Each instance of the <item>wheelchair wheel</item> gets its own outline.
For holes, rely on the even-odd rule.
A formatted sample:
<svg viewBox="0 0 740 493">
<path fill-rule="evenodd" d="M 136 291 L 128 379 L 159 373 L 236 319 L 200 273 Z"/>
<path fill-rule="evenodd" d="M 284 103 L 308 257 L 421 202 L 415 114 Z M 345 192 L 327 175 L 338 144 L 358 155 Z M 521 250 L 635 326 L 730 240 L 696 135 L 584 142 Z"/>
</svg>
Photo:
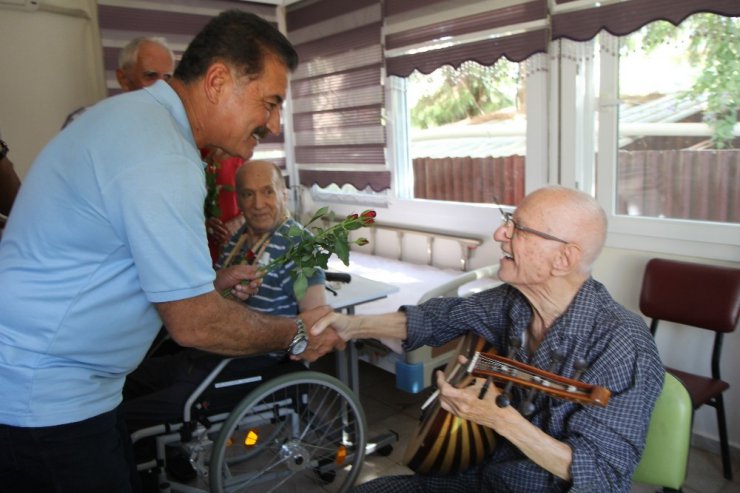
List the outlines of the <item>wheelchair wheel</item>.
<svg viewBox="0 0 740 493">
<path fill-rule="evenodd" d="M 360 470 L 364 457 L 367 438 L 365 416 L 359 401 L 348 387 L 335 378 L 318 372 L 304 371 L 281 376 L 270 380 L 250 392 L 232 412 L 224 423 L 214 444 L 209 471 L 211 491 L 215 493 L 253 492 L 320 491 L 345 492 L 352 486 Z"/>
</svg>

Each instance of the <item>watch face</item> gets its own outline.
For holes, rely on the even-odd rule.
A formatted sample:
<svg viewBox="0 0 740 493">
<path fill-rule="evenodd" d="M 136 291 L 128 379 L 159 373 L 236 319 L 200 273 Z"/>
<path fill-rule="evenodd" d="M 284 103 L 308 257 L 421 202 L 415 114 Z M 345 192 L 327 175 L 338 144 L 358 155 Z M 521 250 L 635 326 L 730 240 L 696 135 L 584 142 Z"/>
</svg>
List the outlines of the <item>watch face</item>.
<svg viewBox="0 0 740 493">
<path fill-rule="evenodd" d="M 290 353 L 293 355 L 297 355 L 303 353 L 307 347 L 308 346 L 308 342 L 305 338 L 300 340 L 296 341 L 290 349 Z"/>
</svg>

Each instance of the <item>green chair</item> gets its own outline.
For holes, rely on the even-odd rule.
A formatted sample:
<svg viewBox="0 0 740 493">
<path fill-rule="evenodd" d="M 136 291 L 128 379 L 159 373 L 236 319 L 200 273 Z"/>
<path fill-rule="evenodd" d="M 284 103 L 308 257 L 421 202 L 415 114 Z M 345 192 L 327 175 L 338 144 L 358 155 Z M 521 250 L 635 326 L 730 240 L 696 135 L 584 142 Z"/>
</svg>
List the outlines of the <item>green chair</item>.
<svg viewBox="0 0 740 493">
<path fill-rule="evenodd" d="M 663 389 L 657 401 L 650 420 L 645 448 L 640 462 L 632 478 L 634 482 L 649 484 L 662 487 L 664 492 L 680 491 L 686 477 L 693 412 L 692 401 L 684 385 L 672 374 L 666 372 Z"/>
</svg>

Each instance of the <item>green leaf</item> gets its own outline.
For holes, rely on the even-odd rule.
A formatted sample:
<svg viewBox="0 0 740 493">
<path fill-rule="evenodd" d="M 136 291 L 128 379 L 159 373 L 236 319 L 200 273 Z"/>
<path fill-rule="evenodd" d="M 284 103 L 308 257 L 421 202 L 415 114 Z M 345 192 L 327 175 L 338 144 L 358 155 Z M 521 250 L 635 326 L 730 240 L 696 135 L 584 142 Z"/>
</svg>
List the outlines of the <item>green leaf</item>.
<svg viewBox="0 0 740 493">
<path fill-rule="evenodd" d="M 300 301 L 304 296 L 306 292 L 308 285 L 308 281 L 305 275 L 304 275 L 302 271 L 298 273 L 297 277 L 294 282 L 293 288 L 296 299 Z"/>
<path fill-rule="evenodd" d="M 315 272 L 317 268 L 328 269 L 328 259 L 335 253 L 345 265 L 349 265 L 350 250 L 348 232 L 363 227 L 362 220 L 358 218 L 353 219 L 351 215 L 324 230 L 320 227 L 308 228 L 303 228 L 299 226 L 292 226 L 287 233 L 292 245 L 280 256 L 274 259 L 266 266 L 262 267 L 263 272 L 269 272 L 281 265 L 285 265 L 294 283 L 294 292 L 299 300 L 304 296 L 308 286 L 308 280 Z M 315 213 L 312 222 L 330 212 L 326 206 Z M 315 231 L 315 235 L 310 234 L 311 229 Z"/>
<path fill-rule="evenodd" d="M 313 223 L 313 222 L 327 214 L 329 210 L 329 208 L 325 206 L 325 207 L 320 208 L 306 224 L 306 226 L 307 226 Z"/>
<path fill-rule="evenodd" d="M 338 257 L 345 265 L 349 265 L 349 246 L 346 239 L 341 238 L 337 238 L 335 242 L 334 247 L 335 252 Z"/>
<path fill-rule="evenodd" d="M 318 266 L 325 270 L 328 269 L 328 261 L 331 256 L 331 252 L 323 252 L 318 254 L 316 258 L 316 262 Z"/>
</svg>

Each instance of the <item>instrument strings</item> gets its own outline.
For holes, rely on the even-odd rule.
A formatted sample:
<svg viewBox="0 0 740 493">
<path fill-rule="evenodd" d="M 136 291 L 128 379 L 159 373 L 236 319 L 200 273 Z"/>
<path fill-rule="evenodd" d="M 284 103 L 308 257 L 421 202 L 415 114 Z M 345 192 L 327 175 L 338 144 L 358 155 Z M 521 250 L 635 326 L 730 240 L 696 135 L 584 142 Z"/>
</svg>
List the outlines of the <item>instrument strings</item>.
<svg viewBox="0 0 740 493">
<path fill-rule="evenodd" d="M 494 372 L 504 376 L 508 376 L 519 379 L 524 381 L 536 383 L 545 387 L 559 389 L 570 392 L 581 392 L 573 386 L 563 384 L 544 377 L 532 371 L 520 368 L 501 362 L 482 353 L 478 353 L 477 357 L 476 367 L 480 369 Z"/>
</svg>

